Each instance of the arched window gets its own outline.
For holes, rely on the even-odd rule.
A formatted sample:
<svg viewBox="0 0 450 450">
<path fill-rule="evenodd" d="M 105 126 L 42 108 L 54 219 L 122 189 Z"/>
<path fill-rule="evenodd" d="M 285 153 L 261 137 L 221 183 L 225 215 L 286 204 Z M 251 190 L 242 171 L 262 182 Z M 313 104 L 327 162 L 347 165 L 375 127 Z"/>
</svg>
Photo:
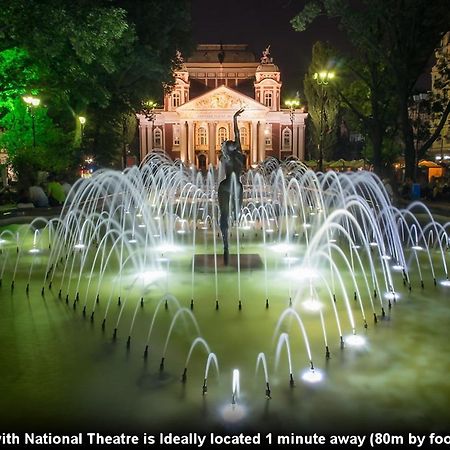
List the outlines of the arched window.
<svg viewBox="0 0 450 450">
<path fill-rule="evenodd" d="M 264 132 L 265 140 L 265 144 L 266 148 L 271 148 L 272 146 L 272 133 L 271 126 L 272 125 L 268 124 L 265 129 Z"/>
<path fill-rule="evenodd" d="M 207 131 L 205 127 L 199 127 L 197 131 L 197 141 L 196 143 L 198 147 L 206 147 L 207 145 Z"/>
<path fill-rule="evenodd" d="M 284 128 L 282 135 L 282 149 L 285 150 L 290 150 L 291 148 L 291 130 L 288 128 Z"/>
<path fill-rule="evenodd" d="M 218 142 L 220 146 L 224 140 L 225 142 L 228 138 L 228 133 L 226 128 L 224 127 L 219 127 L 218 130 Z"/>
<path fill-rule="evenodd" d="M 246 127 L 241 127 L 240 130 L 240 135 L 241 145 L 243 149 L 248 149 L 249 147 L 249 138 L 248 131 Z"/>
<path fill-rule="evenodd" d="M 162 131 L 160 128 L 156 128 L 154 129 L 153 138 L 153 147 L 156 148 L 162 148 Z"/>
<path fill-rule="evenodd" d="M 177 91 L 172 93 L 172 106 L 175 108 L 181 105 L 181 96 L 180 92 Z"/>
<path fill-rule="evenodd" d="M 179 146 L 180 144 L 180 126 L 178 125 L 174 125 L 173 128 L 173 145 L 175 146 Z"/>
<path fill-rule="evenodd" d="M 264 92 L 264 105 L 267 107 L 271 108 L 272 106 L 273 97 L 272 92 L 268 91 L 270 92 L 265 91 L 267 92 Z"/>
</svg>

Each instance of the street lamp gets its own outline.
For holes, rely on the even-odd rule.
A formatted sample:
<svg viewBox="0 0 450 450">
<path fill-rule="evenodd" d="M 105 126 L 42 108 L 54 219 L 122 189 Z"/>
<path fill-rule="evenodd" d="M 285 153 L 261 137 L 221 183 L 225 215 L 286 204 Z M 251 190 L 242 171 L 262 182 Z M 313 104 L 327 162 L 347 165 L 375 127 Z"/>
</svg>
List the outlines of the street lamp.
<svg viewBox="0 0 450 450">
<path fill-rule="evenodd" d="M 35 132 L 35 119 L 34 108 L 40 105 L 40 99 L 32 96 L 24 96 L 23 99 L 24 101 L 27 105 L 27 109 L 31 116 L 32 122 L 33 147 L 34 149 L 36 145 Z"/>
<path fill-rule="evenodd" d="M 157 102 L 156 102 L 152 100 L 149 100 L 144 103 L 143 113 L 147 120 L 151 121 L 151 130 L 150 134 L 151 138 L 150 148 L 153 149 L 153 140 L 154 140 L 153 136 L 154 122 L 156 118 L 155 108 L 158 106 Z"/>
<path fill-rule="evenodd" d="M 289 106 L 291 125 L 291 153 L 293 156 L 294 152 L 294 127 L 295 111 L 296 107 L 298 107 L 300 103 L 298 99 L 289 99 L 285 101 L 286 106 Z"/>
<path fill-rule="evenodd" d="M 324 114 L 325 92 L 325 88 L 334 77 L 335 75 L 333 71 L 322 71 L 313 73 L 313 78 L 316 82 L 321 88 L 321 92 L 320 117 L 320 123 L 319 140 L 318 147 L 319 153 L 318 170 L 323 172 L 323 143 L 324 121 Z"/>
<path fill-rule="evenodd" d="M 81 141 L 83 138 L 85 122 L 86 124 L 86 118 L 83 116 L 79 116 L 78 118 L 80 123 L 81 131 Z"/>
</svg>

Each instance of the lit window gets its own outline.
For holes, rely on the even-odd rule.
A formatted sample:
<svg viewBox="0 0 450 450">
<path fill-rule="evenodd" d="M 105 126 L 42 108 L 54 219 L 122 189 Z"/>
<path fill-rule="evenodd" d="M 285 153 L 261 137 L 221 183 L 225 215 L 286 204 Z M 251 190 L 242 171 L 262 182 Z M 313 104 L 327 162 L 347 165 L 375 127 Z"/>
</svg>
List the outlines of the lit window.
<svg viewBox="0 0 450 450">
<path fill-rule="evenodd" d="M 154 131 L 153 140 L 154 148 L 162 148 L 162 130 L 159 128 L 155 128 Z"/>
<path fill-rule="evenodd" d="M 283 131 L 282 138 L 282 149 L 285 150 L 290 150 L 291 148 L 291 131 L 289 128 L 285 128 Z"/>
<path fill-rule="evenodd" d="M 267 107 L 271 108 L 272 106 L 272 101 L 273 97 L 272 96 L 272 92 L 265 92 L 264 95 L 264 105 Z"/>
<path fill-rule="evenodd" d="M 205 127 L 199 127 L 197 131 L 197 146 L 200 147 L 206 147 L 207 145 L 207 131 Z"/>
<path fill-rule="evenodd" d="M 218 132 L 218 141 L 221 146 L 222 142 L 227 140 L 228 138 L 228 133 L 226 128 L 224 127 L 219 127 Z"/>
<path fill-rule="evenodd" d="M 172 104 L 174 108 L 180 106 L 181 102 L 181 97 L 180 92 L 173 92 L 172 97 Z"/>
<path fill-rule="evenodd" d="M 173 145 L 175 146 L 179 146 L 180 144 L 180 126 L 178 125 L 174 125 L 173 128 Z"/>
<path fill-rule="evenodd" d="M 241 144 L 242 148 L 247 149 L 249 148 L 249 140 L 248 131 L 246 127 L 242 127 L 241 129 L 240 127 L 240 136 Z"/>
<path fill-rule="evenodd" d="M 264 130 L 265 142 L 266 149 L 267 148 L 271 148 L 272 146 L 272 134 L 271 125 L 269 124 L 267 124 Z"/>
</svg>

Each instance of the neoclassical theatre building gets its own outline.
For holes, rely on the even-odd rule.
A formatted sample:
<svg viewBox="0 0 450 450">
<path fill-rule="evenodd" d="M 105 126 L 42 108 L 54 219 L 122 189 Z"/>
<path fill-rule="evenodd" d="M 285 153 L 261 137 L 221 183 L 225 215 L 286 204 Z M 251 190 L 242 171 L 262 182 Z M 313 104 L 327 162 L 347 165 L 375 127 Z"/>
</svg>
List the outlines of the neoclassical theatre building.
<svg viewBox="0 0 450 450">
<path fill-rule="evenodd" d="M 305 145 L 305 121 L 307 114 L 300 108 L 282 107 L 281 90 L 282 86 L 280 70 L 274 63 L 267 47 L 259 61 L 246 45 L 205 45 L 201 44 L 185 62 L 180 56 L 181 66 L 175 73 L 175 84 L 170 92 L 165 92 L 164 107 L 152 109 L 152 114 L 139 115 L 140 145 L 140 154 L 141 160 L 154 149 L 163 149 L 174 159 L 181 159 L 186 165 L 194 164 L 201 169 L 206 169 L 210 164 L 217 165 L 222 141 L 234 138 L 232 119 L 235 112 L 242 107 L 246 109 L 238 119 L 242 147 L 247 155 L 247 166 L 256 164 L 271 155 L 282 160 L 291 155 L 303 160 Z"/>
</svg>

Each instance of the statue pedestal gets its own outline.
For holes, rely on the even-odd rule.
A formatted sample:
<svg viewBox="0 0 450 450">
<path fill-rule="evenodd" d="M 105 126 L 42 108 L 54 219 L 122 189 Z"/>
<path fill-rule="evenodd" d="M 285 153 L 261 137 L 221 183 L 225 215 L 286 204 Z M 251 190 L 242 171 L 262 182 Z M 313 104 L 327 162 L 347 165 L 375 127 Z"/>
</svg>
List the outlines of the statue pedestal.
<svg viewBox="0 0 450 450">
<path fill-rule="evenodd" d="M 194 257 L 194 270 L 197 272 L 214 273 L 215 267 L 214 254 L 196 254 Z M 240 254 L 240 271 L 263 269 L 263 262 L 259 254 Z M 224 266 L 223 254 L 217 254 L 217 272 L 236 272 L 238 269 L 238 258 L 237 254 L 229 254 L 228 266 Z"/>
</svg>

